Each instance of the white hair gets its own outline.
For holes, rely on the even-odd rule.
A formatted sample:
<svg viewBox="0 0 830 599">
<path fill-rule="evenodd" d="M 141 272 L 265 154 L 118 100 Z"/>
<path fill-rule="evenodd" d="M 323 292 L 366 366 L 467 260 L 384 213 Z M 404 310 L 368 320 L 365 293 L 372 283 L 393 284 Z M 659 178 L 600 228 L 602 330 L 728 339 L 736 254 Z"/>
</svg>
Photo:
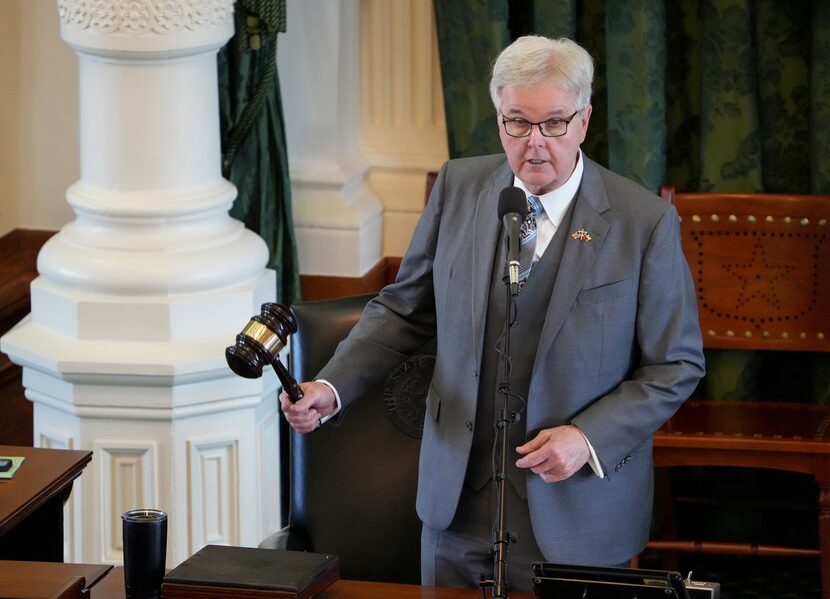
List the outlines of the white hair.
<svg viewBox="0 0 830 599">
<path fill-rule="evenodd" d="M 517 39 L 500 53 L 494 64 L 490 84 L 490 95 L 497 112 L 501 110 L 501 89 L 509 85 L 533 85 L 547 81 L 558 84 L 563 90 L 576 94 L 576 110 L 582 110 L 590 104 L 594 69 L 593 59 L 585 49 L 575 42 L 566 38 L 553 39 L 535 35 L 528 35 Z"/>
</svg>

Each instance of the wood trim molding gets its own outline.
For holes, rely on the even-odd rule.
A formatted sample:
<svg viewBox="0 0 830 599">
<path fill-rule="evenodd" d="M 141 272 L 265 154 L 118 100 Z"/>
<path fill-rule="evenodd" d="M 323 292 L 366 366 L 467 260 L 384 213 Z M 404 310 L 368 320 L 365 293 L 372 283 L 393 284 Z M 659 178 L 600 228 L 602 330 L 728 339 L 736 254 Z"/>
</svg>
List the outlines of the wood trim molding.
<svg viewBox="0 0 830 599">
<path fill-rule="evenodd" d="M 304 301 L 311 301 L 327 299 L 380 291 L 385 285 L 394 281 L 401 262 L 401 257 L 384 257 L 367 273 L 361 277 L 347 277 L 316 275 L 300 275 L 302 297 Z"/>
</svg>

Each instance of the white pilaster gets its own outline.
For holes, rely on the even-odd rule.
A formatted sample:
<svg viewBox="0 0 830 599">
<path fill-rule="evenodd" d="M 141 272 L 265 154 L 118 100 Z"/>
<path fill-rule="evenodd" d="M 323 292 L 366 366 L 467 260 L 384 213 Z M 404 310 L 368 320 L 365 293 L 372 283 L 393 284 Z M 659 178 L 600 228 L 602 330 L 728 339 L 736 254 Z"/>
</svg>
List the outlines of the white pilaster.
<svg viewBox="0 0 830 599">
<path fill-rule="evenodd" d="M 34 403 L 36 444 L 93 449 L 94 459 L 77 483 L 70 508 L 67 560 L 112 563 L 121 561 L 120 513 L 132 507 L 159 507 L 169 512 L 168 565 L 176 565 L 207 542 L 254 546 L 279 524 L 278 456 L 263 454 L 277 448 L 276 376 L 269 372 L 257 380 L 240 379 L 228 370 L 223 352 L 263 302 L 275 298 L 275 275 L 266 268 L 266 243 L 227 215 L 237 190 L 221 176 L 215 52 L 233 33 L 233 0 L 58 0 L 62 37 L 79 55 L 81 177 L 66 193 L 76 217 L 45 245 L 38 258 L 39 278 L 32 283 L 32 313 L 2 339 L 2 350 L 24 369 L 25 394 Z"/>
<path fill-rule="evenodd" d="M 361 15 L 361 128 L 363 146 L 370 165 L 368 177 L 369 185 L 384 204 L 383 237 L 383 255 L 401 256 L 405 251 L 416 223 L 424 207 L 424 194 L 427 172 L 437 170 L 448 157 L 440 66 L 432 3 L 421 0 L 363 0 Z"/>
<path fill-rule="evenodd" d="M 359 51 L 360 3 L 356 0 L 287 0 L 288 32 L 279 40 L 278 61 L 289 154 L 294 221 L 301 273 L 306 274 L 357 276 L 364 274 L 381 259 L 382 205 L 367 184 L 365 178 L 368 164 L 360 146 L 359 110 L 360 90 Z"/>
</svg>

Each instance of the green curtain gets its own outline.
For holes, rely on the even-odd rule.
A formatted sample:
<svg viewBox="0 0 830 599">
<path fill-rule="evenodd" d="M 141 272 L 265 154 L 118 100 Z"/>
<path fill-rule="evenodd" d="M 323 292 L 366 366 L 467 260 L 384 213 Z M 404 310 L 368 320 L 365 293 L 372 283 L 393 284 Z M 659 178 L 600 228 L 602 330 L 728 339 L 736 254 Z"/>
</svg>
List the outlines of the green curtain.
<svg viewBox="0 0 830 599">
<path fill-rule="evenodd" d="M 286 31 L 285 0 L 237 0 L 235 7 L 235 34 L 218 55 L 218 70 L 222 145 L 223 175 L 237 186 L 238 196 L 230 213 L 265 240 L 270 252 L 268 266 L 277 272 L 277 302 L 289 304 L 300 299 L 299 271 L 293 230 L 287 148 L 276 65 L 277 33 Z"/>
<path fill-rule="evenodd" d="M 502 46 L 524 33 L 570 37 L 582 43 L 596 59 L 596 73 L 591 130 L 584 149 L 592 158 L 656 191 L 663 182 L 672 182 L 681 190 L 758 191 L 830 194 L 830 3 L 825 1 L 733 0 L 484 0 L 434 0 L 443 79 L 450 156 L 460 157 L 501 151 L 486 85 L 492 63 Z"/>
<path fill-rule="evenodd" d="M 451 158 L 501 152 L 493 109 L 487 90 L 490 67 L 502 46 L 526 32 L 575 39 L 585 46 L 595 59 L 594 111 L 584 152 L 595 160 L 655 191 L 664 183 L 672 183 L 681 191 L 755 191 L 830 194 L 830 1 L 735 0 L 519 0 L 434 0 L 444 92 L 449 147 Z M 707 353 L 708 373 L 705 385 L 711 396 L 733 399 L 756 397 L 830 403 L 830 358 L 825 355 L 718 351 Z"/>
<path fill-rule="evenodd" d="M 507 3 L 503 0 L 435 0 L 434 5 L 441 66 L 448 139 L 451 158 L 501 152 L 496 124 L 496 120 L 489 94 L 487 83 L 493 58 L 511 39 L 508 24 L 509 13 Z"/>
</svg>

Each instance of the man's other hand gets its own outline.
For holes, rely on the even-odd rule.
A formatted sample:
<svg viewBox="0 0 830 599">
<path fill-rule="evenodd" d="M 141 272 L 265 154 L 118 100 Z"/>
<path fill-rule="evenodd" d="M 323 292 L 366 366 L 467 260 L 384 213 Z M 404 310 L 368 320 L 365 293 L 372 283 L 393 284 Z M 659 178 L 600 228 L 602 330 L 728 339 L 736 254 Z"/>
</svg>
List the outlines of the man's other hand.
<svg viewBox="0 0 830 599">
<path fill-rule="evenodd" d="M 590 451 L 586 440 L 579 428 L 574 425 L 564 425 L 540 431 L 536 437 L 515 449 L 522 457 L 516 461 L 516 466 L 520 468 L 528 468 L 533 472 L 541 476 L 544 481 L 550 483 L 567 479 L 584 465 L 590 457 Z"/>
</svg>

